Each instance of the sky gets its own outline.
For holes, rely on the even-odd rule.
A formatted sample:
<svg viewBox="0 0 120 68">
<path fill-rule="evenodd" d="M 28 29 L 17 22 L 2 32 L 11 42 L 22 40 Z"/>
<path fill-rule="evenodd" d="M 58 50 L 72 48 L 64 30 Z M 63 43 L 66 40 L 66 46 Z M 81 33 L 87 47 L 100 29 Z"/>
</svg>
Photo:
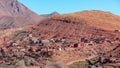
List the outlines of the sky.
<svg viewBox="0 0 120 68">
<path fill-rule="evenodd" d="M 17 0 L 26 6 L 30 9 L 38 14 L 48 14 L 56 11 L 57 12 L 62 14 L 69 13 L 77 12 L 85 10 L 99 10 L 111 12 L 117 15 L 120 15 L 120 0 Z"/>
</svg>

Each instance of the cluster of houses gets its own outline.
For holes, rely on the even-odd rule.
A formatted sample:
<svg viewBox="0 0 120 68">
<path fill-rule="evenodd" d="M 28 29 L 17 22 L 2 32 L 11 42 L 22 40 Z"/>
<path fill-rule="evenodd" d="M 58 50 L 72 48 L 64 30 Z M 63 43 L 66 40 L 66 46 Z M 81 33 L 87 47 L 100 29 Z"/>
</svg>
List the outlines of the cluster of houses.
<svg viewBox="0 0 120 68">
<path fill-rule="evenodd" d="M 111 40 L 109 40 L 104 37 L 95 38 L 91 38 L 81 37 L 79 41 L 77 42 L 70 42 L 72 41 L 65 39 L 67 38 L 60 38 L 46 39 L 42 39 L 39 37 L 35 37 L 31 34 L 29 34 L 21 40 L 13 40 L 8 43 L 2 44 L 5 46 L 1 46 L 0 49 L 0 64 L 4 63 L 8 63 L 6 64 L 11 65 L 13 62 L 13 60 L 21 59 L 25 59 L 26 61 L 25 61 L 27 65 L 40 65 L 41 59 L 39 59 L 44 57 L 48 58 L 51 57 L 55 52 L 66 51 L 64 52 L 75 50 L 77 48 L 87 46 L 92 46 L 100 44 L 103 44 L 105 42 L 112 44 Z M 115 41 L 119 41 L 120 43 L 120 38 L 116 38 Z M 26 56 L 27 58 L 31 58 L 28 60 L 26 60 Z M 30 60 L 32 61 L 29 61 Z"/>
</svg>

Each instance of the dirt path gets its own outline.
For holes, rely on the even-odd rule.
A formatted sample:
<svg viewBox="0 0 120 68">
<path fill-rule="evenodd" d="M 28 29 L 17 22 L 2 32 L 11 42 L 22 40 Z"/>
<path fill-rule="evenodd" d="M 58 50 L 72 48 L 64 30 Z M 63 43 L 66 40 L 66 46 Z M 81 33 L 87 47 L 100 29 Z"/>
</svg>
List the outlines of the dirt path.
<svg viewBox="0 0 120 68">
<path fill-rule="evenodd" d="M 66 64 L 66 65 L 70 65 L 74 63 L 74 62 L 85 61 L 87 59 L 91 59 L 95 57 L 96 56 L 91 56 L 93 57 L 86 58 L 82 58 L 77 60 L 71 61 L 67 63 Z"/>
</svg>

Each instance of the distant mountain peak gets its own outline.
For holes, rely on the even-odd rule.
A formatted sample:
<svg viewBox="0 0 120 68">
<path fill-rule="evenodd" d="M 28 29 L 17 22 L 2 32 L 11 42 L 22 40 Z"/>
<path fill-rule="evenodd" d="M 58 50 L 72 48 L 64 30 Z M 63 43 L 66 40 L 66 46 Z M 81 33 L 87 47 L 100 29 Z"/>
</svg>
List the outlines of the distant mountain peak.
<svg viewBox="0 0 120 68">
<path fill-rule="evenodd" d="M 50 13 L 52 14 L 44 14 L 40 16 L 47 17 L 48 18 L 53 16 L 60 15 L 59 13 L 55 11 L 55 12 Z"/>
<path fill-rule="evenodd" d="M 54 12 L 49 15 L 59 15 L 59 13 L 55 11 L 56 12 Z"/>
<path fill-rule="evenodd" d="M 15 16 L 15 17 L 19 16 L 23 16 L 28 15 L 31 11 L 24 6 L 24 5 L 20 3 L 16 0 L 0 0 L 0 16 L 1 14 L 7 16 L 5 15 L 10 16 Z"/>
<path fill-rule="evenodd" d="M 13 21 L 12 20 L 13 23 L 8 26 L 13 26 L 14 23 L 14 26 L 21 26 L 29 24 L 33 24 L 37 22 L 38 22 L 43 19 L 43 18 L 29 9 L 22 4 L 17 1 L 19 0 L 0 0 L 0 18 L 1 20 L 3 16 L 4 17 L 6 18 L 6 19 L 10 17 L 12 17 Z M 7 24 L 9 22 L 4 22 L 2 19 L 2 23 L 0 19 L 0 28 Z M 5 28 L 7 28 L 6 26 Z"/>
</svg>

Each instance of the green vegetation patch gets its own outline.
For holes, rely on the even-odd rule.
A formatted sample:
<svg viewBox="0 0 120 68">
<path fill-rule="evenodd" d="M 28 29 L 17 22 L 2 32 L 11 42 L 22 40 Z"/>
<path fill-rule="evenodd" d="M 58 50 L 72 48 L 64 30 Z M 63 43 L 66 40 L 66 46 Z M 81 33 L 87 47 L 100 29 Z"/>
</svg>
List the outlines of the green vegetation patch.
<svg viewBox="0 0 120 68">
<path fill-rule="evenodd" d="M 85 61 L 80 61 L 78 62 L 73 63 L 73 65 L 80 66 L 85 66 L 89 64 Z"/>
<path fill-rule="evenodd" d="M 83 66 L 87 66 L 88 64 L 88 62 L 86 61 L 81 61 L 77 62 L 73 62 L 75 63 L 71 64 L 79 67 Z M 92 60 L 91 59 L 91 63 L 94 63 L 96 61 Z"/>
</svg>

